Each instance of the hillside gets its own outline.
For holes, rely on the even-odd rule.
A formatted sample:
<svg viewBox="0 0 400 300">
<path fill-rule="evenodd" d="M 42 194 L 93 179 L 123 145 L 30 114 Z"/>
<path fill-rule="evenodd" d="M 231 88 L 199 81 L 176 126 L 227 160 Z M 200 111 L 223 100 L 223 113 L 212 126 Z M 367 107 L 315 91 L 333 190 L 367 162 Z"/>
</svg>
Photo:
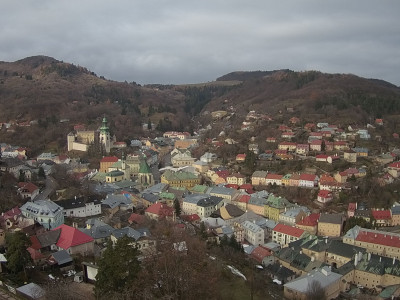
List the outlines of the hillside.
<svg viewBox="0 0 400 300">
<path fill-rule="evenodd" d="M 230 120 L 230 129 L 238 128 L 249 110 L 272 115 L 277 123 L 286 119 L 287 115 L 294 115 L 301 118 L 302 122 L 315 122 L 322 119 L 327 122 L 339 124 L 365 124 L 376 118 L 384 118 L 392 121 L 392 130 L 400 130 L 400 124 L 397 117 L 400 113 L 400 88 L 382 80 L 361 78 L 353 75 L 343 74 L 325 74 L 317 71 L 297 72 L 286 69 L 274 71 L 234 72 L 225 75 L 212 82 L 187 85 L 161 85 L 141 86 L 134 83 L 112 81 L 97 75 L 86 68 L 43 56 L 33 56 L 14 62 L 0 62 L 0 123 L 11 123 L 14 130 L 0 130 L 0 141 L 13 143 L 33 148 L 35 152 L 47 149 L 52 142 L 57 150 L 65 149 L 66 140 L 65 136 L 76 123 L 83 123 L 93 129 L 97 128 L 103 115 L 109 119 L 112 133 L 116 135 L 118 140 L 126 140 L 145 135 L 151 136 L 165 130 L 185 130 L 190 131 L 197 128 L 199 122 L 204 126 L 211 122 L 210 116 L 203 113 L 219 110 L 235 111 L 236 117 Z M 143 132 L 143 124 L 148 124 L 150 120 L 153 125 L 152 131 Z M 22 124 L 35 124 L 37 125 L 23 128 Z"/>
<path fill-rule="evenodd" d="M 31 146 L 35 143 L 48 143 L 55 138 L 59 139 L 59 147 L 65 146 L 65 135 L 75 123 L 82 123 L 94 127 L 98 126 L 101 116 L 106 115 L 111 122 L 111 128 L 120 140 L 142 134 L 142 122 L 147 124 L 149 120 L 156 125 L 162 120 L 172 129 L 188 123 L 183 104 L 184 98 L 182 93 L 171 89 L 162 91 L 157 89 L 142 87 L 133 83 L 111 81 L 97 75 L 83 67 L 77 66 L 48 57 L 40 56 L 26 58 L 15 62 L 0 62 L 0 123 L 11 122 L 27 124 L 32 121 L 46 131 L 29 128 L 24 128 L 23 132 L 17 128 L 19 135 L 1 133 L 0 138 L 3 142 L 12 140 L 16 143 L 22 141 Z M 60 125 L 60 120 L 70 120 Z"/>
</svg>

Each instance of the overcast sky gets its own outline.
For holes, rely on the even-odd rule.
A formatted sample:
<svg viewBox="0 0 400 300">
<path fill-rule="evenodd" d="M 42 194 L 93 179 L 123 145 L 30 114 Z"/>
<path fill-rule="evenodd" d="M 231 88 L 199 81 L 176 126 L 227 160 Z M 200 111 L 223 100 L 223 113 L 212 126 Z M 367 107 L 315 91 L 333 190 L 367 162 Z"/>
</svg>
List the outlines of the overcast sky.
<svg viewBox="0 0 400 300">
<path fill-rule="evenodd" d="M 0 10 L 0 61 L 12 61 L 35 55 L 44 55 L 85 67 L 109 79 L 141 83 L 191 83 L 211 81 L 222 75 L 234 71 L 289 69 L 297 71 L 314 70 L 330 73 L 352 73 L 363 77 L 383 79 L 400 86 L 400 1 L 396 0 L 290 0 L 254 0 L 250 1 L 230 0 L 141 0 L 70 0 L 66 1 L 48 0 L 2 0 Z"/>
</svg>

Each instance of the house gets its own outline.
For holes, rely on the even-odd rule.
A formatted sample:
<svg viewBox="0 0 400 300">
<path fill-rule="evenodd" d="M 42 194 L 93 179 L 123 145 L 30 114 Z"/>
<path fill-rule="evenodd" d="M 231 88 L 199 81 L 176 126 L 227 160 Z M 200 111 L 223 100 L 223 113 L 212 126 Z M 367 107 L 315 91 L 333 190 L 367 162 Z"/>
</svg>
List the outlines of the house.
<svg viewBox="0 0 400 300">
<path fill-rule="evenodd" d="M 319 162 L 327 162 L 328 160 L 329 155 L 323 154 L 319 154 L 315 156 L 316 161 Z"/>
<path fill-rule="evenodd" d="M 84 256 L 93 254 L 94 246 L 94 239 L 90 236 L 73 227 L 63 224 L 62 225 L 52 230 L 55 231 L 60 230 L 60 235 L 58 240 L 56 244 L 59 250 L 65 250 L 71 255 L 80 254 Z"/>
<path fill-rule="evenodd" d="M 295 187 L 299 186 L 300 180 L 300 174 L 296 173 L 292 174 L 289 180 L 289 186 L 293 186 Z"/>
<path fill-rule="evenodd" d="M 256 185 L 266 185 L 266 177 L 268 173 L 269 172 L 263 171 L 256 171 L 252 174 L 251 181 L 253 186 Z"/>
<path fill-rule="evenodd" d="M 202 199 L 204 199 L 208 197 L 208 195 L 202 194 L 198 194 L 195 193 L 188 195 L 183 199 L 182 206 L 182 213 L 188 215 L 197 214 L 197 203 Z"/>
<path fill-rule="evenodd" d="M 348 151 L 344 151 L 344 160 L 345 160 L 351 163 L 356 163 L 357 161 L 357 156 L 358 158 L 357 152 L 356 152 L 352 150 L 346 150 Z"/>
<path fill-rule="evenodd" d="M 101 214 L 101 200 L 97 199 L 98 198 L 89 197 L 87 200 L 82 197 L 78 199 L 75 195 L 75 198 L 57 201 L 57 204 L 63 208 L 64 216 L 67 217 L 87 217 Z"/>
<path fill-rule="evenodd" d="M 280 213 L 278 222 L 284 224 L 291 226 L 294 226 L 297 222 L 305 217 L 306 217 L 310 210 L 306 207 L 298 206 L 293 206 Z"/>
<path fill-rule="evenodd" d="M 80 228 L 79 230 L 84 233 L 90 236 L 94 239 L 94 243 L 97 244 L 103 244 L 110 240 L 112 234 L 114 230 L 114 228 L 100 220 L 96 218 L 92 218 L 86 221 L 86 227 L 84 228 Z"/>
<path fill-rule="evenodd" d="M 18 185 L 18 194 L 24 199 L 33 199 L 38 195 L 40 191 L 38 187 L 34 184 L 30 182 L 19 182 Z"/>
<path fill-rule="evenodd" d="M 286 150 L 290 152 L 294 152 L 296 149 L 297 145 L 296 143 L 288 142 L 282 142 L 278 144 L 278 149 L 281 150 Z"/>
<path fill-rule="evenodd" d="M 317 186 L 318 184 L 318 176 L 314 174 L 309 174 L 303 173 L 301 174 L 300 175 L 299 182 L 299 186 L 302 187 L 312 188 Z"/>
<path fill-rule="evenodd" d="M 209 191 L 209 195 L 212 196 L 219 197 L 225 199 L 225 202 L 231 202 L 233 199 L 238 193 L 236 189 L 231 188 L 216 186 Z"/>
<path fill-rule="evenodd" d="M 318 235 L 322 236 L 337 237 L 341 236 L 341 234 L 343 227 L 344 219 L 345 221 L 344 215 L 340 214 L 326 214 L 324 213 L 320 215 L 320 216 L 318 224 Z"/>
<path fill-rule="evenodd" d="M 283 247 L 289 246 L 287 245 L 292 242 L 300 239 L 304 237 L 307 233 L 303 230 L 302 229 L 287 225 L 279 223 L 278 223 L 273 230 L 272 235 L 272 241 L 279 244 Z"/>
<path fill-rule="evenodd" d="M 246 180 L 246 177 L 243 175 L 239 173 L 234 173 L 232 174 L 227 176 L 226 181 L 227 179 L 227 183 L 232 184 L 242 185 L 245 184 Z"/>
<path fill-rule="evenodd" d="M 218 218 L 220 218 L 225 221 L 225 224 L 232 226 L 233 226 L 235 221 L 236 223 L 241 215 L 242 216 L 245 212 L 237 206 L 232 204 L 225 204 L 211 214 L 211 217 Z"/>
<path fill-rule="evenodd" d="M 217 155 L 213 153 L 208 152 L 204 153 L 200 158 L 200 161 L 207 163 L 210 163 L 217 159 Z"/>
<path fill-rule="evenodd" d="M 313 213 L 309 215 L 300 220 L 296 223 L 296 227 L 300 228 L 301 229 L 310 234 L 315 235 L 317 232 L 318 226 L 318 222 L 320 215 L 319 213 Z"/>
<path fill-rule="evenodd" d="M 170 207 L 163 203 L 159 202 L 148 207 L 145 211 L 145 215 L 151 219 L 159 220 L 162 219 L 166 219 L 173 220 L 175 217 L 175 213 L 174 208 Z"/>
<path fill-rule="evenodd" d="M 293 138 L 295 134 L 291 131 L 285 131 L 287 132 L 283 132 L 281 135 L 282 138 L 289 139 L 289 140 Z"/>
<path fill-rule="evenodd" d="M 321 203 L 325 204 L 333 200 L 333 195 L 331 191 L 327 190 L 320 190 L 317 197 L 317 201 Z"/>
<path fill-rule="evenodd" d="M 29 283 L 24 285 L 23 285 L 15 289 L 15 293 L 20 297 L 24 299 L 41 300 L 47 299 L 46 294 L 46 290 L 34 283 Z"/>
<path fill-rule="evenodd" d="M 392 225 L 395 226 L 400 225 L 400 205 L 396 204 L 391 208 L 392 221 Z"/>
<path fill-rule="evenodd" d="M 310 150 L 313 151 L 322 151 L 322 145 L 323 141 L 318 139 L 316 140 L 312 140 L 310 143 Z"/>
<path fill-rule="evenodd" d="M 175 148 L 171 153 L 171 162 L 174 168 L 175 167 L 189 166 L 197 159 L 192 157 L 190 150 L 186 149 L 179 149 Z"/>
<path fill-rule="evenodd" d="M 310 147 L 309 144 L 297 144 L 296 147 L 296 154 L 303 155 L 307 155 L 309 151 Z"/>
<path fill-rule="evenodd" d="M 247 210 L 254 212 L 256 214 L 263 216 L 265 216 L 265 205 L 267 201 L 265 198 L 255 196 L 251 195 L 248 201 L 247 206 Z M 239 201 L 240 201 L 244 198 L 242 196 Z"/>
<path fill-rule="evenodd" d="M 282 185 L 282 181 L 283 175 L 277 174 L 268 173 L 266 177 L 266 185 L 274 185 L 274 184 L 279 186 Z"/>
<path fill-rule="evenodd" d="M 25 203 L 20 209 L 23 216 L 27 218 L 32 219 L 42 225 L 49 230 L 57 227 L 64 223 L 64 217 L 63 208 L 58 205 L 50 200 L 38 200 L 33 202 L 30 201 Z"/>
<path fill-rule="evenodd" d="M 391 226 L 392 224 L 392 219 L 391 210 L 378 210 L 372 209 L 371 214 L 372 212 L 372 215 L 375 220 L 374 225 L 377 226 Z"/>
<path fill-rule="evenodd" d="M 274 257 L 271 250 L 263 246 L 257 246 L 252 252 L 250 256 L 253 259 L 259 264 L 263 266 L 266 266 L 274 263 Z"/>
<path fill-rule="evenodd" d="M 142 254 L 154 253 L 155 248 L 156 244 L 155 240 L 152 238 L 149 230 L 145 228 L 137 229 L 137 230 L 130 227 L 123 227 L 125 228 L 115 229 L 111 236 L 111 242 L 115 245 L 119 239 L 126 236 L 131 238 L 134 241 L 128 245 L 130 245 L 137 248 Z"/>
<path fill-rule="evenodd" d="M 334 144 L 334 150 L 337 150 L 342 151 L 347 150 L 349 149 L 348 142 L 346 141 L 335 141 Z"/>
<path fill-rule="evenodd" d="M 276 143 L 277 139 L 274 137 L 267 137 L 266 142 L 269 143 Z"/>
<path fill-rule="evenodd" d="M 237 154 L 236 157 L 236 161 L 239 162 L 244 162 L 246 157 L 246 154 Z"/>
<path fill-rule="evenodd" d="M 376 125 L 383 126 L 383 119 L 376 119 L 375 122 Z"/>
<path fill-rule="evenodd" d="M 356 152 L 358 158 L 359 157 L 367 157 L 369 152 L 369 149 L 367 148 L 359 147 L 355 147 L 351 149 L 355 152 Z"/>
<path fill-rule="evenodd" d="M 244 231 L 244 239 L 250 243 L 251 244 L 257 246 L 264 244 L 264 230 L 259 226 L 254 223 L 249 221 L 246 221 L 241 224 L 241 226 Z"/>
<path fill-rule="evenodd" d="M 201 199 L 197 202 L 197 214 L 200 218 L 204 218 L 208 217 L 219 208 L 224 204 L 223 199 L 224 198 L 213 196 L 209 196 L 209 197 Z"/>
<path fill-rule="evenodd" d="M 306 274 L 289 282 L 284 285 L 284 294 L 285 298 L 290 300 L 295 299 L 305 300 L 309 298 L 308 293 L 309 288 L 314 284 L 314 282 L 324 290 L 325 299 L 334 299 L 338 297 L 341 291 L 341 283 L 342 275 L 334 272 L 327 266 L 313 270 L 308 274 Z"/>
<path fill-rule="evenodd" d="M 104 173 L 108 172 L 108 168 L 112 166 L 114 163 L 118 162 L 119 159 L 115 156 L 105 156 L 107 157 L 103 157 L 100 161 L 100 167 L 99 172 L 104 172 Z"/>
<path fill-rule="evenodd" d="M 269 277 L 270 276 L 274 283 L 280 284 L 284 284 L 287 282 L 289 282 L 295 278 L 296 278 L 296 274 L 291 270 L 283 266 L 279 263 L 276 262 L 276 263 L 268 265 L 264 268 Z"/>
</svg>

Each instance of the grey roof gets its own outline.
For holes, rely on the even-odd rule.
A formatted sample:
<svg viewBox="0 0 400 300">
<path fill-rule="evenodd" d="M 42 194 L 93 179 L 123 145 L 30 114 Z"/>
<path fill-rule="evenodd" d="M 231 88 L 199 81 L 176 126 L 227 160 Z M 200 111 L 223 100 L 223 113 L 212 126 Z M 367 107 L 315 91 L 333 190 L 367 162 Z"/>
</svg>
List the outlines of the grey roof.
<svg viewBox="0 0 400 300">
<path fill-rule="evenodd" d="M 321 214 L 319 220 L 319 222 L 335 224 L 342 224 L 344 220 L 344 215 L 342 214 Z"/>
<path fill-rule="evenodd" d="M 41 234 L 36 236 L 42 248 L 52 246 L 50 245 L 56 244 L 59 238 L 61 233 L 61 229 L 57 229 L 55 230 L 47 231 Z"/>
<path fill-rule="evenodd" d="M 302 293 L 306 293 L 309 286 L 313 281 L 317 281 L 321 286 L 324 289 L 328 287 L 332 284 L 338 281 L 343 276 L 339 274 L 332 272 L 329 267 L 325 266 L 327 267 L 320 268 L 313 270 L 308 274 L 306 274 L 285 284 L 284 286 L 292 290 L 298 291 Z"/>
<path fill-rule="evenodd" d="M 342 257 L 353 258 L 355 254 L 359 252 L 364 253 L 366 250 L 363 248 L 348 244 L 344 243 L 340 240 L 332 240 L 330 244 L 330 246 L 327 250 L 327 253 L 330 253 L 342 256 Z"/>
<path fill-rule="evenodd" d="M 256 247 L 257 246 L 251 245 L 247 245 L 249 246 L 243 247 L 245 253 L 249 255 L 251 254 Z"/>
<path fill-rule="evenodd" d="M 258 205 L 259 206 L 263 206 L 267 203 L 267 199 L 263 198 L 262 198 L 251 196 L 251 198 L 249 200 L 248 204 Z"/>
<path fill-rule="evenodd" d="M 277 224 L 278 223 L 273 220 L 262 218 L 260 219 L 256 220 L 256 224 L 262 228 L 267 228 L 272 230 Z"/>
<path fill-rule="evenodd" d="M 205 207 L 215 206 L 219 204 L 219 203 L 224 200 L 220 197 L 212 196 L 202 199 L 200 199 L 197 203 L 198 206 Z"/>
<path fill-rule="evenodd" d="M 108 206 L 112 209 L 120 205 L 127 205 L 132 204 L 131 200 L 128 199 L 128 198 L 121 194 L 116 195 L 112 194 L 110 194 L 102 201 L 102 205 L 104 205 Z"/>
<path fill-rule="evenodd" d="M 289 278 L 296 275 L 293 271 L 285 267 L 278 263 L 274 263 L 266 266 L 266 271 L 273 276 L 281 281 L 287 281 L 288 279 Z"/>
<path fill-rule="evenodd" d="M 249 221 L 246 221 L 242 223 L 242 227 L 251 231 L 255 233 L 262 231 L 264 230 L 261 227 L 254 223 Z"/>
<path fill-rule="evenodd" d="M 53 253 L 52 256 L 54 258 L 58 265 L 62 265 L 73 261 L 72 257 L 70 256 L 66 250 L 60 250 L 60 251 Z"/>
<path fill-rule="evenodd" d="M 78 229 L 82 232 L 90 236 L 95 239 L 100 239 L 110 237 L 114 230 L 114 228 L 107 224 L 97 219 L 90 219 L 85 223 L 89 225 L 90 225 L 90 229 L 86 228 Z"/>
<path fill-rule="evenodd" d="M 127 236 L 134 239 L 136 241 L 141 237 L 141 233 L 132 228 L 128 227 L 126 227 L 119 229 L 115 229 L 113 233 L 112 234 L 114 237 L 118 239 L 123 237 L 126 236 Z"/>
<path fill-rule="evenodd" d="M 263 190 L 252 194 L 252 197 L 262 198 L 266 198 L 267 199 L 269 195 L 269 192 L 265 191 L 267 190 Z"/>
<path fill-rule="evenodd" d="M 191 195 L 187 195 L 183 200 L 185 202 L 189 203 L 196 204 L 202 199 L 208 198 L 208 195 L 202 194 L 189 194 Z"/>
<path fill-rule="evenodd" d="M 27 213 L 31 214 L 29 215 L 34 215 L 38 217 L 42 216 L 51 217 L 55 217 L 58 213 L 64 209 L 52 201 L 50 200 L 36 200 L 38 201 L 31 202 L 27 202 L 21 207 L 21 211 Z"/>
<path fill-rule="evenodd" d="M 167 184 L 163 183 L 159 183 L 157 184 L 152 186 L 144 190 L 143 193 L 158 194 L 166 190 L 168 186 Z"/>
<path fill-rule="evenodd" d="M 143 193 L 141 197 L 146 200 L 152 203 L 156 203 L 159 199 L 159 196 L 155 194 L 145 193 Z"/>
<path fill-rule="evenodd" d="M 258 177 L 265 178 L 267 176 L 268 172 L 264 171 L 255 171 L 252 175 L 252 177 Z"/>
<path fill-rule="evenodd" d="M 400 205 L 396 205 L 398 206 L 393 206 L 391 209 L 392 215 L 399 215 L 400 213 Z"/>
<path fill-rule="evenodd" d="M 210 194 L 212 193 L 214 194 L 227 195 L 231 196 L 235 194 L 236 190 L 234 189 L 223 187 L 215 186 L 217 187 L 212 188 L 210 192 Z"/>
<path fill-rule="evenodd" d="M 17 288 L 15 290 L 24 295 L 26 295 L 30 297 L 30 299 L 38 299 L 46 295 L 45 290 L 38 285 L 34 283 L 30 283 Z"/>
</svg>

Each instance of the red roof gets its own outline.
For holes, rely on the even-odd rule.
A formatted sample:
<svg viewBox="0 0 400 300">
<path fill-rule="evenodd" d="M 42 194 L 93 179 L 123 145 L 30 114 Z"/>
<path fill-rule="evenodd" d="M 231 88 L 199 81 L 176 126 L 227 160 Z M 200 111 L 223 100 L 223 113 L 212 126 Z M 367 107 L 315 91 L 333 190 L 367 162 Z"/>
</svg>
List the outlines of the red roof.
<svg viewBox="0 0 400 300">
<path fill-rule="evenodd" d="M 318 221 L 320 216 L 321 215 L 317 213 L 313 213 L 308 216 L 304 217 L 303 219 L 298 222 L 297 221 L 297 225 L 306 226 L 316 226 L 318 225 Z"/>
<path fill-rule="evenodd" d="M 296 146 L 296 143 L 292 142 L 282 142 L 278 145 L 285 146 Z"/>
<path fill-rule="evenodd" d="M 192 214 L 190 215 L 181 215 L 180 217 L 184 220 L 190 222 L 196 221 L 201 219 L 200 218 L 197 214 Z"/>
<path fill-rule="evenodd" d="M 29 252 L 32 259 L 33 260 L 35 260 L 45 258 L 45 256 L 39 251 L 31 247 L 28 247 L 27 250 Z"/>
<path fill-rule="evenodd" d="M 92 242 L 93 238 L 90 236 L 84 233 L 73 227 L 63 224 L 58 227 L 52 230 L 62 229 L 61 230 L 60 236 L 56 244 L 59 247 L 65 250 L 69 249 L 69 248 L 87 243 Z"/>
<path fill-rule="evenodd" d="M 118 162 L 118 158 L 115 156 L 105 156 L 107 157 L 103 157 L 100 162 L 102 163 L 103 162 Z"/>
<path fill-rule="evenodd" d="M 129 218 L 128 221 L 130 224 L 134 223 L 138 224 L 142 224 L 145 220 L 145 217 L 142 215 L 136 213 L 132 213 Z"/>
<path fill-rule="evenodd" d="M 393 247 L 400 248 L 400 237 L 398 236 L 371 231 L 367 231 L 361 230 L 363 231 L 360 231 L 355 240 L 358 241 L 387 246 Z"/>
<path fill-rule="evenodd" d="M 239 187 L 241 189 L 251 189 L 254 187 L 250 184 L 244 184 Z"/>
<path fill-rule="evenodd" d="M 391 211 L 389 210 L 372 210 L 372 216 L 377 220 L 386 220 L 391 219 Z"/>
<path fill-rule="evenodd" d="M 250 198 L 252 197 L 248 195 L 242 195 L 239 200 L 239 202 L 246 203 L 248 203 Z"/>
<path fill-rule="evenodd" d="M 30 237 L 31 244 L 30 248 L 35 249 L 33 250 L 38 250 L 42 248 L 42 247 L 36 235 Z"/>
<path fill-rule="evenodd" d="M 394 162 L 390 164 L 389 165 L 388 167 L 392 168 L 396 168 L 400 169 L 400 162 Z"/>
<path fill-rule="evenodd" d="M 20 182 L 19 181 L 18 186 L 21 190 L 25 190 L 29 192 L 30 193 L 31 193 L 35 192 L 38 188 L 37 186 L 30 182 Z"/>
<path fill-rule="evenodd" d="M 269 173 L 268 175 L 267 173 L 266 179 L 279 180 L 281 180 L 282 179 L 284 175 L 276 174 Z"/>
<path fill-rule="evenodd" d="M 322 145 L 322 140 L 313 140 L 313 142 L 312 140 L 310 144 L 313 145 Z"/>
<path fill-rule="evenodd" d="M 292 236 L 300 238 L 304 232 L 304 230 L 294 227 L 279 223 L 278 223 L 273 230 L 277 232 L 283 233 Z"/>
<path fill-rule="evenodd" d="M 235 184 L 228 184 L 224 186 L 227 188 L 228 188 L 237 189 L 235 190 L 239 189 L 239 185 Z"/>
<path fill-rule="evenodd" d="M 314 182 L 316 179 L 316 175 L 314 174 L 309 174 L 304 173 L 300 174 L 300 180 L 309 181 L 310 181 Z"/>
<path fill-rule="evenodd" d="M 21 211 L 17 205 L 16 207 L 15 207 L 8 211 L 3 214 L 2 213 L 2 218 L 5 220 L 13 218 L 16 216 L 20 215 L 21 213 Z"/>
<path fill-rule="evenodd" d="M 261 246 L 257 246 L 252 252 L 250 256 L 257 261 L 257 262 L 262 263 L 263 259 L 268 256 L 271 256 L 272 254 L 270 249 Z"/>
<path fill-rule="evenodd" d="M 349 203 L 348 207 L 348 211 L 353 212 L 355 212 L 357 205 L 356 203 Z"/>
<path fill-rule="evenodd" d="M 227 170 L 222 170 L 220 171 L 216 171 L 215 173 L 220 177 L 226 180 L 226 179 L 229 175 L 229 171 Z"/>
<path fill-rule="evenodd" d="M 238 154 L 236 157 L 236 159 L 245 159 L 246 158 L 246 154 Z"/>
<path fill-rule="evenodd" d="M 172 207 L 167 206 L 167 205 L 160 202 L 159 202 L 152 205 L 146 209 L 146 212 L 158 215 L 160 217 L 164 217 L 173 216 L 174 210 Z"/>
<path fill-rule="evenodd" d="M 319 154 L 315 156 L 317 160 L 318 159 L 325 159 L 326 160 L 329 156 L 330 155 L 323 154 Z"/>
<path fill-rule="evenodd" d="M 331 191 L 327 190 L 320 190 L 318 194 L 318 197 L 327 198 L 331 197 L 332 195 Z"/>
</svg>

